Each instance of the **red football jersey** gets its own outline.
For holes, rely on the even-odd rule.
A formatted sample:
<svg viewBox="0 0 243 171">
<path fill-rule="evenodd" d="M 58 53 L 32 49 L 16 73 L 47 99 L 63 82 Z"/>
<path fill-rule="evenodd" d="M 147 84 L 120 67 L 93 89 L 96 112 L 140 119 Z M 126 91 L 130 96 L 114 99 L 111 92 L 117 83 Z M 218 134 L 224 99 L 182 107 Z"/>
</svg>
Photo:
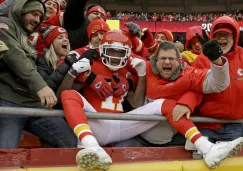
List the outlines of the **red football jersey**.
<svg viewBox="0 0 243 171">
<path fill-rule="evenodd" d="M 91 89 L 89 85 L 85 85 L 81 93 L 92 106 L 99 112 L 122 113 L 123 111 L 123 103 L 125 96 L 126 98 L 127 93 L 119 97 L 111 96 L 102 101 L 92 88 Z M 101 75 L 112 80 L 110 84 L 114 84 L 115 83 L 113 79 L 112 78 L 113 75 L 117 75 L 118 77 L 127 78 L 131 78 L 133 81 L 135 87 L 137 83 L 137 76 L 138 78 L 136 71 L 132 68 L 130 64 L 130 60 L 128 60 L 127 65 L 124 67 L 116 71 L 112 71 L 102 63 L 102 59 L 100 58 L 96 60 L 93 60 L 92 69 L 91 69 L 93 73 Z M 90 49 L 89 45 L 86 46 L 75 50 L 76 51 L 71 51 L 71 53 L 77 53 L 81 56 L 84 52 Z M 135 57 L 135 55 L 132 56 Z"/>
<path fill-rule="evenodd" d="M 106 100 L 101 100 L 97 94 L 93 90 L 89 85 L 85 85 L 81 93 L 92 106 L 99 112 L 105 112 L 122 113 L 123 111 L 123 106 L 124 98 L 126 97 L 127 93 L 126 93 L 123 95 L 117 97 L 113 96 L 111 96 L 105 99 Z M 116 75 L 121 78 L 127 78 L 132 76 L 136 76 L 126 67 L 124 67 L 116 71 L 112 71 L 102 63 L 101 58 L 97 60 L 95 60 L 93 61 L 92 68 L 92 72 L 104 76 L 104 77 L 112 79 L 111 84 L 110 82 L 111 85 L 115 83 L 113 79 L 112 78 L 113 75 Z"/>
</svg>

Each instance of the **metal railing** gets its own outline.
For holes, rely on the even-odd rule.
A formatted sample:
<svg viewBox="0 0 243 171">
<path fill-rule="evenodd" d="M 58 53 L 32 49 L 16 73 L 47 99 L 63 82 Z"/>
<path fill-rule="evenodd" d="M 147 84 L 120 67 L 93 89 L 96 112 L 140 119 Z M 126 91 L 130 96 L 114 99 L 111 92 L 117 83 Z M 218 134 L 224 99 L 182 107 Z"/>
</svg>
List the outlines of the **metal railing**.
<svg viewBox="0 0 243 171">
<path fill-rule="evenodd" d="M 25 108 L 7 107 L 0 107 L 0 115 L 11 115 L 22 116 L 43 117 L 64 117 L 64 113 L 63 110 L 53 110 L 29 108 Z M 126 120 L 147 121 L 167 121 L 166 117 L 159 115 L 152 115 L 132 114 L 123 114 L 119 115 L 111 113 L 96 113 L 86 112 L 87 118 L 92 119 L 116 120 Z M 243 123 L 243 119 L 239 120 L 234 120 L 218 119 L 206 117 L 198 117 L 194 116 L 190 118 L 193 122 L 220 123 Z"/>
</svg>

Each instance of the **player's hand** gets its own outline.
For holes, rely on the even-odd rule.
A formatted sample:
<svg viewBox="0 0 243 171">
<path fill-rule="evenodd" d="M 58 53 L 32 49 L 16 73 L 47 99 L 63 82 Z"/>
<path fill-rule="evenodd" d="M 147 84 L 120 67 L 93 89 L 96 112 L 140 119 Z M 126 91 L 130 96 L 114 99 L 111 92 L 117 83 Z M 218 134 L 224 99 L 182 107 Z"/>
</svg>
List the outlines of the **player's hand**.
<svg viewBox="0 0 243 171">
<path fill-rule="evenodd" d="M 52 89 L 47 86 L 44 87 L 37 92 L 37 94 L 41 101 L 41 105 L 44 106 L 48 107 L 46 108 L 51 108 L 56 105 L 57 101 L 57 98 L 55 94 Z"/>
<path fill-rule="evenodd" d="M 119 78 L 118 76 L 114 75 L 113 74 L 113 78 L 115 82 L 116 83 L 112 85 L 113 91 L 114 89 L 113 96 L 117 96 L 117 97 L 125 94 L 129 89 L 129 84 L 127 79 L 125 78 Z"/>
<path fill-rule="evenodd" d="M 89 60 L 86 58 L 82 58 L 82 59 L 73 64 L 69 71 L 68 70 L 69 74 L 70 74 L 75 78 L 81 73 L 88 71 L 91 71 L 90 60 Z"/>
<path fill-rule="evenodd" d="M 142 34 L 140 26 L 138 24 L 131 22 L 127 22 L 125 25 L 128 29 L 130 33 L 132 36 L 136 36 L 140 38 Z"/>
<path fill-rule="evenodd" d="M 174 121 L 179 121 L 182 116 L 185 115 L 186 115 L 186 118 L 189 119 L 190 117 L 191 112 L 189 108 L 190 107 L 188 107 L 184 105 L 177 104 L 173 110 L 172 112 L 173 120 Z"/>
<path fill-rule="evenodd" d="M 196 36 L 199 40 L 203 46 L 203 54 L 208 57 L 210 61 L 214 61 L 218 59 L 223 53 L 221 48 L 219 44 L 218 45 L 218 41 L 214 39 L 215 40 L 209 40 L 209 38 L 205 30 L 202 30 L 203 36 L 202 38 L 197 32 L 196 35 Z"/>
<path fill-rule="evenodd" d="M 110 96 L 114 95 L 113 94 L 113 90 L 110 84 L 108 83 L 112 81 L 113 80 L 109 78 L 105 78 L 105 77 L 101 75 L 97 75 L 92 72 L 91 72 L 87 78 L 86 78 L 85 82 L 90 85 L 90 86 L 96 93 L 100 98 L 100 99 L 104 100 Z"/>
<path fill-rule="evenodd" d="M 131 62 L 131 66 L 137 71 L 138 76 L 145 76 L 146 74 L 146 62 L 143 60 L 138 58 L 134 58 L 130 57 Z"/>
</svg>

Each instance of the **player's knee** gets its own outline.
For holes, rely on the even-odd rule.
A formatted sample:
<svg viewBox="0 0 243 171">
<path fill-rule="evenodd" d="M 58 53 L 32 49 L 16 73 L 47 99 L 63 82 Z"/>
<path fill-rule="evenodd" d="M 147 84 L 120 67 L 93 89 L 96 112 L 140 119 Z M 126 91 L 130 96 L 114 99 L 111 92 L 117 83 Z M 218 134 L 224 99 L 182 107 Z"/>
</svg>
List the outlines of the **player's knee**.
<svg viewBox="0 0 243 171">
<path fill-rule="evenodd" d="M 61 93 L 61 97 L 62 103 L 77 101 L 78 102 L 83 106 L 83 101 L 80 94 L 76 91 L 74 90 L 66 90 Z"/>
<path fill-rule="evenodd" d="M 167 115 L 171 114 L 176 105 L 176 101 L 171 99 L 167 99 L 165 100 L 164 100 L 162 105 L 161 108 L 161 113 L 166 116 Z"/>
</svg>

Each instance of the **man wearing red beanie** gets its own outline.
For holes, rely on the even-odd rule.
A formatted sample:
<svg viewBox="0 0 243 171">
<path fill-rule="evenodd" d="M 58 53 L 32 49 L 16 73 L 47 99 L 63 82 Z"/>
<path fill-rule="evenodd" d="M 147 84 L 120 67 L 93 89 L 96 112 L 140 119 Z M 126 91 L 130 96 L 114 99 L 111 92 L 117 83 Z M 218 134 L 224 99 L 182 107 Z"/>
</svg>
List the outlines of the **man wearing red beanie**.
<svg viewBox="0 0 243 171">
<path fill-rule="evenodd" d="M 173 42 L 174 41 L 173 34 L 168 30 L 165 29 L 161 31 L 156 33 L 154 37 L 155 40 L 159 43 L 166 41 L 170 41 Z"/>
<path fill-rule="evenodd" d="M 89 44 L 85 46 L 72 51 L 69 53 L 74 53 L 78 56 L 80 56 L 85 52 L 91 49 L 95 49 L 93 50 L 98 51 L 100 50 L 98 49 L 102 39 L 103 39 L 104 34 L 109 31 L 110 31 L 110 29 L 108 25 L 105 21 L 101 20 L 94 20 L 88 25 L 87 32 L 88 37 L 89 41 Z M 98 58 L 99 56 L 95 57 Z"/>
</svg>

